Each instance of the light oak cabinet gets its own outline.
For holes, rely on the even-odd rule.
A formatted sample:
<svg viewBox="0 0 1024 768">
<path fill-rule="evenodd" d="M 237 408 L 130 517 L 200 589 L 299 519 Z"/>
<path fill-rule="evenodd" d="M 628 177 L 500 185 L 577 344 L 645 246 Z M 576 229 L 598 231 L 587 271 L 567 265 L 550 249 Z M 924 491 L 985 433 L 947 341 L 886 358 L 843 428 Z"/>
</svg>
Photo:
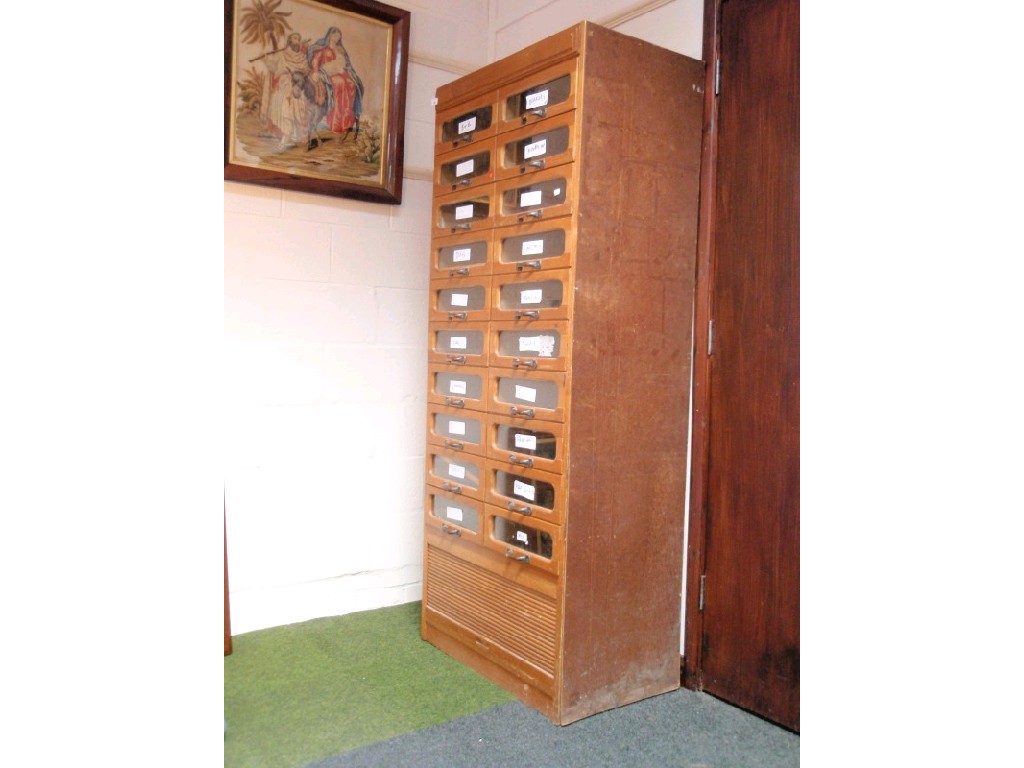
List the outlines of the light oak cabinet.
<svg viewBox="0 0 1024 768">
<path fill-rule="evenodd" d="M 679 687 L 683 525 L 704 64 L 586 21 L 438 89 L 429 316 L 423 637 L 561 724 Z"/>
</svg>

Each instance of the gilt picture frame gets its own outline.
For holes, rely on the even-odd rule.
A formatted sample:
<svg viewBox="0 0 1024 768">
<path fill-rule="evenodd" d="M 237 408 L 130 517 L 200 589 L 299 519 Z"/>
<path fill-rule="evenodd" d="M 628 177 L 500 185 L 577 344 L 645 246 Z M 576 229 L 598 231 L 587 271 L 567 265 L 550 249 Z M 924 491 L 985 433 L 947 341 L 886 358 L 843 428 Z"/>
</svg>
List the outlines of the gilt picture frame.
<svg viewBox="0 0 1024 768">
<path fill-rule="evenodd" d="M 371 0 L 225 0 L 225 180 L 389 204 L 401 204 L 410 12 Z"/>
</svg>

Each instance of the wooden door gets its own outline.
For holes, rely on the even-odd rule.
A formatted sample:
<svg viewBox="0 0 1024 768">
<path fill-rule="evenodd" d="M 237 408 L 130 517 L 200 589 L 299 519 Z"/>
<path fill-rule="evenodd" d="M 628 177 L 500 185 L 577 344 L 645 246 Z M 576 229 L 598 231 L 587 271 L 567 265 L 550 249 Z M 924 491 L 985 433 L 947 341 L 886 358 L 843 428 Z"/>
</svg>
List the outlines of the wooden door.
<svg viewBox="0 0 1024 768">
<path fill-rule="evenodd" d="M 694 455 L 686 663 L 687 683 L 794 730 L 799 728 L 799 0 L 708 0 L 705 23 L 712 26 L 711 48 L 721 61 L 718 95 L 715 91 L 714 66 L 709 66 L 705 159 L 705 203 L 702 225 L 695 382 Z"/>
</svg>

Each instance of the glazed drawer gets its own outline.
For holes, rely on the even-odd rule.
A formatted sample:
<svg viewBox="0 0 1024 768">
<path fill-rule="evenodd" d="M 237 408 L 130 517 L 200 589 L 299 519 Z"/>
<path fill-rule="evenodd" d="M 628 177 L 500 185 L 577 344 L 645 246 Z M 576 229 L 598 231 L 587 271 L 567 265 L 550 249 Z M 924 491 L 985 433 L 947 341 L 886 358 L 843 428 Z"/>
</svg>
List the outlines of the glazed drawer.
<svg viewBox="0 0 1024 768">
<path fill-rule="evenodd" d="M 568 268 L 573 262 L 575 235 L 575 225 L 572 218 L 567 217 L 501 228 L 494 231 L 492 264 L 494 274 L 502 274 L 512 272 L 536 272 L 544 270 Z"/>
<path fill-rule="evenodd" d="M 496 183 L 493 203 L 498 209 L 492 213 L 496 227 L 525 223 L 530 221 L 571 215 L 574 209 L 576 164 L 569 164 L 539 171 L 526 177 L 511 178 Z"/>
<path fill-rule="evenodd" d="M 575 109 L 578 101 L 577 76 L 577 58 L 572 58 L 548 67 L 499 89 L 497 106 L 500 113 L 500 133 Z"/>
<path fill-rule="evenodd" d="M 510 563 L 516 563 L 523 568 L 534 568 L 553 574 L 560 574 L 563 560 L 563 544 L 562 533 L 559 526 L 536 517 L 526 517 L 512 513 L 501 507 L 485 504 L 485 521 L 481 535 L 485 546 L 504 555 Z"/>
<path fill-rule="evenodd" d="M 488 412 L 512 418 L 517 423 L 537 419 L 557 421 L 564 421 L 566 406 L 566 374 L 559 372 L 536 371 L 521 368 L 517 369 L 490 369 L 488 387 Z"/>
<path fill-rule="evenodd" d="M 429 486 L 426 490 L 426 523 L 437 528 L 445 534 L 480 543 L 482 539 L 481 533 L 485 521 L 484 504 L 479 500 L 449 493 Z"/>
<path fill-rule="evenodd" d="M 495 191 L 493 186 L 489 185 L 470 190 L 464 190 L 435 198 L 433 205 L 433 236 L 437 237 L 464 232 L 484 230 L 491 228 L 495 220 Z"/>
<path fill-rule="evenodd" d="M 488 360 L 488 323 L 446 323 L 429 323 L 428 362 L 433 363 L 460 365 L 486 365 Z"/>
<path fill-rule="evenodd" d="M 493 138 L 470 145 L 463 146 L 439 156 L 435 160 L 433 181 L 435 195 L 441 195 L 464 189 L 471 189 L 492 182 L 495 177 L 495 143 Z"/>
<path fill-rule="evenodd" d="M 494 178 L 498 180 L 528 175 L 543 169 L 553 167 L 574 161 L 576 153 L 576 129 L 575 120 L 576 112 L 572 111 L 521 128 L 499 136 L 493 162 Z"/>
<path fill-rule="evenodd" d="M 449 107 L 437 113 L 435 119 L 435 155 L 446 153 L 451 150 L 481 143 L 496 134 L 498 123 L 498 112 L 494 92 L 478 98 Z"/>
<path fill-rule="evenodd" d="M 455 451 L 471 453 L 482 457 L 486 452 L 484 441 L 486 415 L 480 412 L 462 410 L 433 405 L 428 405 L 428 413 L 427 436 L 428 444 L 446 448 Z"/>
<path fill-rule="evenodd" d="M 534 467 L 551 473 L 562 474 L 564 470 L 564 456 L 566 451 L 564 426 L 561 422 L 526 420 L 493 415 L 488 418 L 486 427 L 487 455 L 489 459 L 501 462 L 510 468 L 519 467 L 529 468 Z"/>
<path fill-rule="evenodd" d="M 429 364 L 428 369 L 429 382 L 428 387 L 428 402 L 449 407 L 474 409 L 483 411 L 487 409 L 487 388 L 489 384 L 487 368 L 458 365 Z"/>
<path fill-rule="evenodd" d="M 490 322 L 489 327 L 489 365 L 497 367 L 531 370 L 566 371 L 569 346 L 569 324 L 565 321 L 551 321 L 543 323 L 532 323 L 526 329 L 519 323 L 502 323 Z"/>
<path fill-rule="evenodd" d="M 501 321 L 539 321 L 569 318 L 573 292 L 571 271 L 566 269 L 547 272 L 540 275 L 521 271 L 493 276 L 491 282 L 490 319 Z"/>
<path fill-rule="evenodd" d="M 492 233 L 486 230 L 481 232 L 472 232 L 445 236 L 434 238 L 431 244 L 431 279 L 446 277 L 467 276 L 491 273 L 493 260 Z"/>
<path fill-rule="evenodd" d="M 427 452 L 427 463 L 426 474 L 427 482 L 451 494 L 483 500 L 484 491 L 484 462 L 481 457 L 435 446 L 429 446 Z"/>
<path fill-rule="evenodd" d="M 430 280 L 430 299 L 429 320 L 434 321 L 473 322 L 486 322 L 490 317 L 490 276 L 478 276 L 447 278 Z"/>
<path fill-rule="evenodd" d="M 537 518 L 556 524 L 561 524 L 565 518 L 564 476 L 532 468 L 526 468 L 488 461 L 486 466 L 485 491 L 485 502 L 500 508 L 512 520 L 529 523 L 529 519 Z"/>
</svg>

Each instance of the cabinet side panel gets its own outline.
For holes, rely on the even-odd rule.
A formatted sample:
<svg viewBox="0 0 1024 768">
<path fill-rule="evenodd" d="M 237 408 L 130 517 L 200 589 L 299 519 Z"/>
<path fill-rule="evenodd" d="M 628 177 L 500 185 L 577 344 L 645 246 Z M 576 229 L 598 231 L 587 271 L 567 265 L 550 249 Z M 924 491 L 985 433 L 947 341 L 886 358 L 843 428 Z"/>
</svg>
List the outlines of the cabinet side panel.
<svg viewBox="0 0 1024 768">
<path fill-rule="evenodd" d="M 703 63 L 589 24 L 585 44 L 575 300 L 572 348 L 571 424 L 560 713 L 563 723 L 678 687 L 682 546 L 702 107 Z"/>
</svg>

